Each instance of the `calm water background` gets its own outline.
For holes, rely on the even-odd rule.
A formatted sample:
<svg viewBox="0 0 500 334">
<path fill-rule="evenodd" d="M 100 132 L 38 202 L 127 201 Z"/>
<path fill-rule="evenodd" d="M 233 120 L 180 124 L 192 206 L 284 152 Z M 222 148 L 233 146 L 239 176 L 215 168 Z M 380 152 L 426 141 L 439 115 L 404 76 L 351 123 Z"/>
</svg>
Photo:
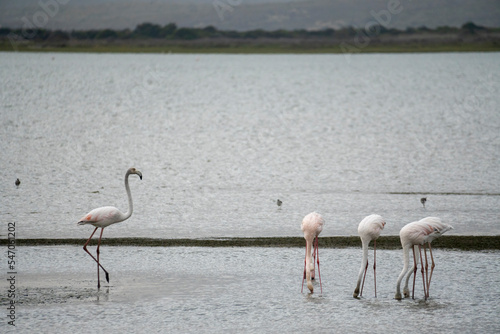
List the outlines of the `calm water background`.
<svg viewBox="0 0 500 334">
<path fill-rule="evenodd" d="M 106 230 L 105 237 L 142 237 L 175 238 L 300 236 L 300 220 L 313 209 L 325 215 L 326 223 L 322 236 L 353 235 L 361 218 L 375 212 L 387 218 L 385 233 L 396 235 L 404 224 L 433 214 L 456 227 L 450 234 L 499 235 L 500 143 L 500 53 L 359 55 L 187 55 L 0 53 L 0 221 L 16 223 L 16 238 L 86 238 L 92 229 L 75 225 L 79 218 L 96 206 L 111 205 L 127 210 L 122 176 L 131 165 L 143 171 L 144 179 L 130 178 L 135 210 L 131 219 Z M 96 293 L 95 266 L 80 247 L 17 247 L 19 332 L 52 332 L 55 326 L 65 332 L 114 332 L 118 331 L 155 332 L 301 332 L 317 329 L 321 332 L 415 332 L 498 333 L 499 294 L 498 253 L 435 251 L 437 263 L 429 301 L 415 300 L 392 300 L 402 260 L 401 251 L 381 251 L 378 255 L 378 298 L 374 300 L 370 278 L 362 301 L 351 298 L 361 256 L 360 249 L 324 249 L 321 254 L 324 294 L 299 294 L 304 250 L 265 248 L 164 248 L 102 247 L 102 259 L 111 274 L 111 285 Z M 428 197 L 426 210 L 419 204 L 422 196 Z M 17 177 L 23 182 L 18 189 L 13 183 Z M 6 291 L 6 281 L 2 279 L 1 290 Z"/>
<path fill-rule="evenodd" d="M 386 234 L 397 234 L 404 224 L 434 214 L 455 227 L 454 234 L 500 234 L 500 94 L 500 53 L 331 55 L 221 55 L 0 53 L 0 149 L 1 221 L 16 221 L 18 238 L 87 237 L 91 228 L 76 226 L 78 219 L 95 207 L 112 205 L 126 211 L 127 202 L 123 182 L 124 173 L 131 165 L 143 171 L 144 179 L 130 178 L 135 211 L 131 219 L 106 231 L 106 237 L 130 236 L 167 238 L 188 237 L 218 237 L 299 236 L 301 217 L 314 210 L 322 213 L 327 221 L 323 235 L 357 235 L 357 223 L 367 214 L 378 213 L 387 218 Z M 428 196 L 426 211 L 419 202 L 422 196 Z M 18 190 L 13 184 L 17 177 L 22 183 Z M 280 210 L 275 203 L 278 198 L 284 202 Z"/>
</svg>

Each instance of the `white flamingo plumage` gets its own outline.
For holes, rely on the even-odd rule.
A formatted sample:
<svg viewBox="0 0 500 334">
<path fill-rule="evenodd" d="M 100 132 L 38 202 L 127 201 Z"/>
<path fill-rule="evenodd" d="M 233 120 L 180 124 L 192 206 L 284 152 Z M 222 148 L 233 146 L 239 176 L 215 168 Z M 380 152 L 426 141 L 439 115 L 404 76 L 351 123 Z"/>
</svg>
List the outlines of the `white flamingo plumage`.
<svg viewBox="0 0 500 334">
<path fill-rule="evenodd" d="M 321 293 L 322 291 L 320 269 L 319 264 L 318 241 L 318 237 L 322 230 L 324 225 L 324 220 L 322 216 L 315 212 L 313 212 L 305 216 L 301 224 L 301 230 L 303 231 L 306 242 L 306 248 L 304 270 L 301 293 L 303 289 L 304 278 L 307 280 L 307 286 L 311 293 L 313 292 L 314 288 L 311 280 L 314 279 L 315 273 L 315 259 L 318 265 L 318 273 L 320 284 Z"/>
<path fill-rule="evenodd" d="M 359 273 L 356 287 L 354 291 L 353 296 L 355 298 L 362 295 L 366 273 L 368 266 L 368 247 L 371 240 L 374 240 L 374 266 L 373 264 L 374 275 L 375 297 L 377 296 L 376 291 L 376 240 L 380 235 L 381 231 L 383 230 L 386 223 L 380 215 L 373 214 L 366 217 L 359 223 L 358 230 L 362 243 L 362 248 L 363 254 L 361 266 Z M 361 285 L 361 291 L 359 290 Z"/>
<path fill-rule="evenodd" d="M 403 248 L 404 266 L 399 276 L 397 281 L 395 299 L 401 300 L 400 284 L 406 274 L 406 278 L 403 293 L 405 297 L 409 297 L 409 290 L 408 285 L 409 279 L 412 273 L 414 274 L 412 298 L 414 298 L 415 283 L 415 279 L 418 263 L 422 262 L 421 268 L 425 299 L 429 298 L 429 288 L 431 281 L 432 275 L 435 265 L 430 244 L 434 240 L 453 228 L 452 226 L 441 222 L 441 219 L 434 217 L 427 217 L 418 221 L 407 224 L 401 229 L 400 234 L 401 243 Z M 428 273 L 428 266 L 426 249 L 425 244 L 428 243 L 432 263 L 430 277 Z M 414 260 L 413 267 L 409 269 L 409 255 L 410 249 L 413 249 Z M 424 246 L 425 264 L 425 278 L 424 275 L 424 269 L 421 251 L 422 244 Z M 415 256 L 418 249 L 419 256 Z"/>
<path fill-rule="evenodd" d="M 134 174 L 138 175 L 142 181 L 142 173 L 134 168 L 127 169 L 125 176 L 125 186 L 128 197 L 128 212 L 123 213 L 115 207 L 110 206 L 102 207 L 93 210 L 86 214 L 78 223 L 80 225 L 87 225 L 87 224 L 95 226 L 95 228 L 91 235 L 82 248 L 97 262 L 98 290 L 100 287 L 100 274 L 99 267 L 106 273 L 106 280 L 109 284 L 109 274 L 99 262 L 99 256 L 100 252 L 99 250 L 104 228 L 110 225 L 121 222 L 127 219 L 132 215 L 133 209 L 132 197 L 131 194 L 128 181 L 129 175 Z M 101 228 L 101 232 L 99 238 L 96 252 L 97 258 L 92 255 L 88 250 L 87 247 L 98 228 Z"/>
</svg>

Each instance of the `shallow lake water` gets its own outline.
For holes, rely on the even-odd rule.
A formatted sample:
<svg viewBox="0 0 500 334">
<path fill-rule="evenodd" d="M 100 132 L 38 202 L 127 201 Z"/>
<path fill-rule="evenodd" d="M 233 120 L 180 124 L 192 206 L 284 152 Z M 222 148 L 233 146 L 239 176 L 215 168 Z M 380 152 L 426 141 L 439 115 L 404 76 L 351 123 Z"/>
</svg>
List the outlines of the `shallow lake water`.
<svg viewBox="0 0 500 334">
<path fill-rule="evenodd" d="M 18 294 L 16 329 L 18 333 L 50 332 L 57 328 L 58 332 L 97 333 L 136 332 L 164 333 L 168 332 L 217 333 L 224 331 L 246 333 L 354 332 L 387 333 L 497 333 L 500 329 L 498 302 L 500 295 L 500 279 L 497 265 L 499 252 L 466 252 L 434 250 L 436 264 L 428 301 L 423 300 L 421 277 L 417 275 L 415 299 L 394 300 L 396 278 L 402 268 L 402 251 L 382 250 L 377 252 L 377 298 L 373 297 L 373 270 L 368 270 L 362 299 L 352 298 L 361 259 L 361 249 L 320 249 L 320 266 L 323 294 L 316 279 L 314 294 L 301 290 L 304 250 L 300 248 L 212 248 L 178 247 L 172 248 L 102 247 L 101 258 L 103 264 L 110 274 L 110 284 L 102 278 L 103 285 L 98 293 L 96 285 L 96 265 L 80 247 L 58 246 L 54 247 L 18 247 L 19 273 L 16 289 Z M 1 332 L 12 332 L 4 319 L 0 324 Z M 2 298 L 2 308 L 5 312 L 6 299 Z M 2 280 L 0 288 L 6 290 L 6 283 Z"/>
<path fill-rule="evenodd" d="M 221 55 L 0 53 L 0 147 L 1 221 L 18 222 L 17 233 L 20 238 L 88 238 L 91 229 L 75 225 L 92 208 L 111 204 L 126 212 L 127 201 L 123 183 L 123 174 L 131 165 L 141 170 L 145 178 L 130 177 L 135 212 L 130 220 L 106 230 L 103 237 L 143 237 L 170 238 L 300 236 L 299 222 L 308 212 L 317 211 L 324 215 L 327 223 L 322 235 L 356 235 L 357 224 L 367 214 L 378 213 L 387 219 L 385 234 L 398 235 L 401 226 L 429 215 L 438 216 L 456 228 L 449 233 L 467 235 L 500 234 L 500 112 L 500 76 L 493 75 L 500 66 L 500 53 L 467 53 L 340 55 Z M 425 195 L 428 199 L 424 210 L 419 199 Z M 19 189 L 13 184 L 17 177 L 22 181 Z M 284 202 L 279 209 L 276 203 L 278 198 Z"/>
<path fill-rule="evenodd" d="M 437 216 L 455 227 L 449 234 L 468 235 L 500 235 L 500 95 L 500 53 L 321 55 L 220 55 L 0 53 L 0 219 L 3 223 L 0 238 L 6 238 L 8 223 L 15 223 L 16 238 L 88 238 L 92 229 L 75 223 L 92 208 L 111 204 L 126 212 L 127 201 L 123 183 L 124 171 L 133 166 L 142 171 L 144 178 L 130 177 L 135 212 L 129 220 L 106 229 L 103 237 L 199 238 L 301 236 L 300 221 L 310 211 L 320 211 L 327 221 L 321 236 L 356 235 L 358 222 L 368 214 L 378 213 L 386 219 L 385 235 L 397 235 L 403 225 L 427 216 Z M 320 252 L 323 293 L 300 293 L 304 250 L 291 248 L 191 248 L 101 247 L 102 262 L 110 272 L 111 281 L 97 292 L 95 265 L 80 247 L 17 247 L 16 253 L 17 332 L 99 332 L 288 333 L 320 332 L 421 333 L 499 333 L 499 297 L 498 252 L 466 252 L 435 250 L 436 266 L 429 301 L 424 301 L 417 281 L 416 300 L 394 301 L 395 283 L 402 266 L 402 251 L 384 250 L 378 252 L 377 274 L 378 298 L 373 297 L 372 276 L 368 275 L 363 299 L 351 298 L 361 259 L 360 249 L 325 249 Z M 6 313 L 8 281 L 1 279 L 2 307 Z M 0 332 L 12 331 L 5 321 L 1 321 Z M 8 273 L 6 249 L 2 272 Z M 425 209 L 419 198 L 428 197 Z"/>
</svg>

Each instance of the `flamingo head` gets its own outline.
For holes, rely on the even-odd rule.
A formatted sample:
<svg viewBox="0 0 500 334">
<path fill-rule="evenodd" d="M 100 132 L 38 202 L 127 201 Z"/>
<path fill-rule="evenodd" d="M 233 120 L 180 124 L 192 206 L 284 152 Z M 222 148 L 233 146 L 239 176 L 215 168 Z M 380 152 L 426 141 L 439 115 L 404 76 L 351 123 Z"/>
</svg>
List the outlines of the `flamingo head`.
<svg viewBox="0 0 500 334">
<path fill-rule="evenodd" d="M 127 174 L 135 174 L 139 176 L 142 181 L 142 173 L 138 170 L 137 169 L 132 167 L 132 168 L 129 169 Z"/>
<path fill-rule="evenodd" d="M 307 286 L 311 293 L 315 292 L 314 291 L 314 288 L 312 283 L 309 279 L 309 281 L 307 281 Z"/>
</svg>

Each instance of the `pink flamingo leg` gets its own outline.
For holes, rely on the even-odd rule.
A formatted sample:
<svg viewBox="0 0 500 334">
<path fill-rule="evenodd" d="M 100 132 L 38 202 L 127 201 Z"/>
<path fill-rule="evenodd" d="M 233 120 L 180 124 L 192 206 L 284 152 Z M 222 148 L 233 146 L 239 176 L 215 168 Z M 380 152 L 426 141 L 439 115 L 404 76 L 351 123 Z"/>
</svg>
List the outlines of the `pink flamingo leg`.
<svg viewBox="0 0 500 334">
<path fill-rule="evenodd" d="M 374 271 L 374 280 L 375 294 L 375 298 L 377 297 L 376 288 L 376 240 L 374 240 L 374 263 L 373 267 Z"/>
<path fill-rule="evenodd" d="M 414 262 L 414 269 L 413 274 L 414 278 L 413 282 L 412 299 L 414 299 L 415 283 L 417 267 L 416 262 L 416 258 L 415 249 L 416 248 L 412 247 L 413 248 Z"/>
<path fill-rule="evenodd" d="M 108 273 L 95 257 L 88 251 L 87 247 L 96 231 L 97 231 L 98 227 L 96 227 L 90 237 L 84 245 L 83 248 L 92 258 L 93 260 L 97 262 L 98 266 L 98 268 L 101 267 L 101 269 L 105 272 L 106 278 L 106 280 L 109 284 L 109 275 Z M 99 248 L 102 236 L 103 231 L 101 231 L 101 233 L 98 244 L 98 250 Z M 100 288 L 100 282 L 98 281 L 98 288 Z M 98 255 L 97 255 L 99 258 L 99 249 L 97 252 Z M 99 269 L 98 271 L 98 278 L 99 280 Z"/>
<path fill-rule="evenodd" d="M 304 281 L 306 278 L 306 258 L 304 261 L 304 270 L 302 283 L 301 294 L 303 291 L 303 287 Z M 307 258 L 307 250 L 306 248 L 306 253 L 305 257 Z"/>
<path fill-rule="evenodd" d="M 364 274 L 361 288 L 360 295 L 359 294 L 360 298 L 362 295 L 364 284 L 367 270 L 368 266 L 368 260 L 364 270 Z"/>
<path fill-rule="evenodd" d="M 425 266 L 425 271 L 426 277 L 425 281 L 427 285 L 426 298 L 429 297 L 429 284 L 428 267 L 428 260 L 427 256 L 426 247 L 424 243 L 423 250 L 424 248 Z"/>
<path fill-rule="evenodd" d="M 312 254 L 313 258 L 313 265 L 316 261 L 317 263 L 318 245 L 318 236 L 315 237 L 313 244 L 314 249 Z M 316 270 L 315 266 L 314 269 L 312 273 L 311 274 L 311 279 L 314 280 L 315 280 L 315 268 Z"/>
<path fill-rule="evenodd" d="M 96 251 L 97 257 L 97 265 L 98 283 L 98 290 L 100 287 L 100 272 L 99 268 L 100 264 L 99 260 L 100 252 L 100 245 L 102 237 L 103 232 L 103 228 L 102 227 Z"/>
<path fill-rule="evenodd" d="M 376 290 L 376 240 L 374 240 L 374 263 L 373 267 L 374 271 L 374 279 L 375 293 L 375 297 L 377 297 Z M 366 274 L 368 266 L 368 260 L 365 268 L 360 294 L 360 298 L 362 295 Z"/>
<path fill-rule="evenodd" d="M 316 261 L 317 248 L 316 243 L 316 238 L 313 242 L 313 246 L 314 248 L 312 252 L 313 262 L 313 266 Z M 315 267 L 314 265 L 314 269 L 311 274 L 311 280 L 315 280 Z"/>
<path fill-rule="evenodd" d="M 431 246 L 430 242 L 429 244 L 428 242 L 430 254 L 432 264 L 431 265 L 431 271 L 429 277 L 427 288 L 428 294 L 429 292 L 429 290 L 432 276 L 435 265 L 433 258 Z"/>
<path fill-rule="evenodd" d="M 315 248 L 315 252 L 317 256 L 316 257 L 318 269 L 318 273 L 320 284 L 320 288 L 322 294 L 322 287 L 320 271 L 319 253 L 318 247 L 319 243 L 319 240 L 317 235 L 316 237 Z"/>
<path fill-rule="evenodd" d="M 425 300 L 427 300 L 426 281 L 424 275 L 424 271 L 423 260 L 421 252 L 421 247 L 419 244 L 419 252 L 421 264 L 421 271 L 423 283 L 423 288 L 424 292 Z M 424 250 L 425 252 L 425 249 Z"/>
</svg>

